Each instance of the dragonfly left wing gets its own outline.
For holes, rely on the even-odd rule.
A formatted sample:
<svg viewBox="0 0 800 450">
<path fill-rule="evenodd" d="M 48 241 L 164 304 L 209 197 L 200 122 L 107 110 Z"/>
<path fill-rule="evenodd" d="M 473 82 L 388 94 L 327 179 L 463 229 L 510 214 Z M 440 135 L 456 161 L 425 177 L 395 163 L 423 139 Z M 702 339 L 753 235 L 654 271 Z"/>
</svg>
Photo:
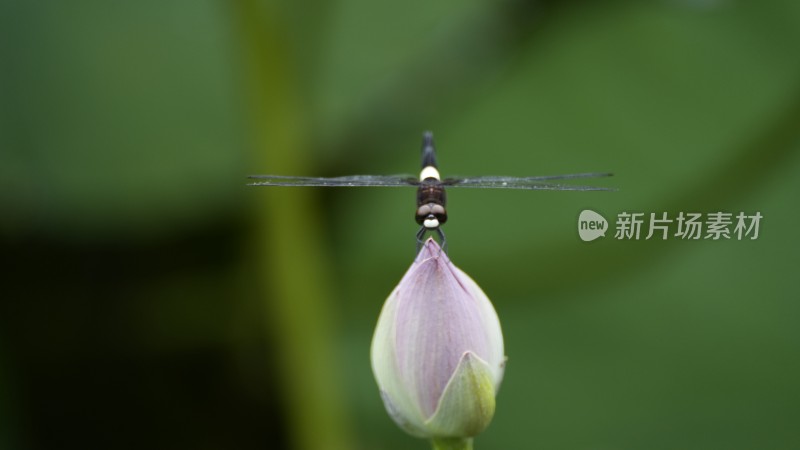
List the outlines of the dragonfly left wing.
<svg viewBox="0 0 800 450">
<path fill-rule="evenodd" d="M 254 175 L 247 177 L 258 181 L 247 184 L 251 186 L 305 186 L 338 187 L 380 186 L 387 187 L 418 186 L 418 180 L 408 175 L 383 176 L 365 175 L 360 175 L 336 177 L 329 178 L 323 177 L 304 177 L 269 175 Z"/>
</svg>

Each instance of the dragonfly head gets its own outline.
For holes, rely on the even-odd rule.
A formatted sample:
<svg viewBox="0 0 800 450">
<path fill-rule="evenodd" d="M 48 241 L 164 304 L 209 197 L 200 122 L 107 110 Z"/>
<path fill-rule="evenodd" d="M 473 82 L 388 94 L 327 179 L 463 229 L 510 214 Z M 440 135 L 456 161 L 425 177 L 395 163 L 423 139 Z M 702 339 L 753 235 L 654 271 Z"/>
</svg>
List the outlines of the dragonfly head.
<svg viewBox="0 0 800 450">
<path fill-rule="evenodd" d="M 418 207 L 416 214 L 416 222 L 428 229 L 436 229 L 447 221 L 447 214 L 444 206 L 436 203 L 427 203 Z"/>
</svg>

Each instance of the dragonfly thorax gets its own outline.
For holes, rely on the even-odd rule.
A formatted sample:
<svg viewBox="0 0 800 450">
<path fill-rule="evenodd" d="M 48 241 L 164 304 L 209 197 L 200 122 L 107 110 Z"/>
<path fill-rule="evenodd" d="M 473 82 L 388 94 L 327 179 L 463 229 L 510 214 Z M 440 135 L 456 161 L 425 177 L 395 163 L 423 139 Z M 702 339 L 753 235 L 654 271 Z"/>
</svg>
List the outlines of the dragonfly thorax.
<svg viewBox="0 0 800 450">
<path fill-rule="evenodd" d="M 446 202 L 446 196 L 444 188 L 439 180 L 432 177 L 422 179 L 417 191 L 417 200 L 416 221 L 426 229 L 432 230 L 437 229 L 446 222 L 447 216 L 445 208 Z"/>
</svg>

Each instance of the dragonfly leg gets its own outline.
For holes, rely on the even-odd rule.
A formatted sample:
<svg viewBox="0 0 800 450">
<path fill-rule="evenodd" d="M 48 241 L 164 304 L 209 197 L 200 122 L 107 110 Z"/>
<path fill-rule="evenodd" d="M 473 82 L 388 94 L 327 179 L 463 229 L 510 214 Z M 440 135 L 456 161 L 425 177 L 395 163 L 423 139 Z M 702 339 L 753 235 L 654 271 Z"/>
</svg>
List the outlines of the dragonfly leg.
<svg viewBox="0 0 800 450">
<path fill-rule="evenodd" d="M 435 229 L 437 233 L 440 238 L 441 249 L 443 250 L 446 255 L 447 253 L 447 244 L 446 240 L 445 235 L 441 228 L 440 227 Z"/>
<path fill-rule="evenodd" d="M 417 247 L 417 253 L 419 253 L 421 249 L 424 244 L 423 238 L 425 234 L 429 229 L 423 226 L 419 230 L 416 235 Z M 439 238 L 440 242 L 440 248 L 447 254 L 447 244 L 445 235 L 441 228 L 436 228 L 435 230 Z"/>
<path fill-rule="evenodd" d="M 423 238 L 427 229 L 426 227 L 422 226 L 416 235 L 417 249 L 416 249 L 418 254 L 421 250 L 424 243 Z"/>
</svg>

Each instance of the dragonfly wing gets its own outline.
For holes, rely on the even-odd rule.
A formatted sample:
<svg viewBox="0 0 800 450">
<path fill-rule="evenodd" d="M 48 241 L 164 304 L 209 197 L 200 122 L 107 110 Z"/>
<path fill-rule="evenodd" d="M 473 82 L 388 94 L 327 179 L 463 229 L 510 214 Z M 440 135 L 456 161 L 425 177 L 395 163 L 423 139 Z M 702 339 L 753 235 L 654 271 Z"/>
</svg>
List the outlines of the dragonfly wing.
<svg viewBox="0 0 800 450">
<path fill-rule="evenodd" d="M 554 180 L 562 180 L 580 178 L 589 178 L 610 176 L 613 174 L 607 173 L 586 173 L 582 174 L 577 174 L 546 176 L 528 177 L 504 177 L 494 176 L 448 179 L 444 180 L 443 184 L 449 187 L 478 188 L 514 189 L 537 190 L 561 190 L 584 191 L 612 191 L 616 189 L 611 188 L 591 186 L 549 183 L 545 181 Z"/>
<path fill-rule="evenodd" d="M 304 177 L 269 175 L 252 175 L 247 178 L 257 180 L 247 185 L 254 186 L 308 186 L 331 187 L 352 187 L 367 186 L 390 187 L 415 186 L 419 184 L 415 178 L 409 175 L 382 176 L 368 175 L 360 175 L 326 178 L 328 177 Z"/>
</svg>

